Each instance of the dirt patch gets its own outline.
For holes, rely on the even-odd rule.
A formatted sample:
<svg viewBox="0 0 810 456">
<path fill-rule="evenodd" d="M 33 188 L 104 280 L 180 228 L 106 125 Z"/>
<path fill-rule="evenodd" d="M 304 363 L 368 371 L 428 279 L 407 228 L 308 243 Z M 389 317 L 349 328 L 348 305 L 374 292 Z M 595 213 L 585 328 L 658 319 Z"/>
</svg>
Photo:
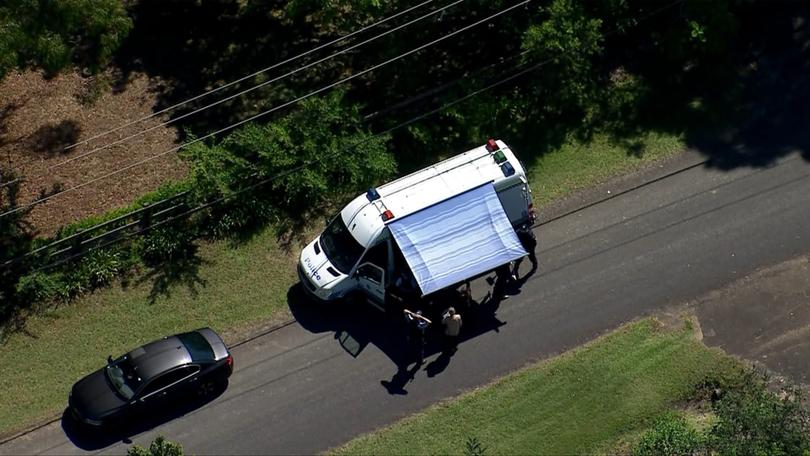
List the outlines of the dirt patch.
<svg viewBox="0 0 810 456">
<path fill-rule="evenodd" d="M 690 303 L 700 323 L 704 341 L 707 345 L 720 347 L 730 353 L 750 360 L 806 386 L 810 383 L 810 256 L 803 256 L 763 270 L 739 280 L 725 288 L 714 291 Z"/>
<path fill-rule="evenodd" d="M 86 79 L 77 73 L 66 73 L 49 80 L 37 72 L 12 73 L 0 82 L 0 164 L 13 170 L 23 179 L 19 203 L 24 204 L 39 198 L 43 192 L 70 188 L 175 147 L 177 139 L 176 131 L 170 127 L 160 127 L 131 140 L 118 144 L 63 165 L 57 166 L 66 160 L 161 123 L 164 119 L 157 117 L 65 151 L 66 147 L 153 113 L 159 82 L 138 73 L 123 81 L 118 80 L 115 71 Z M 125 205 L 164 182 L 181 178 L 187 174 L 187 167 L 173 152 L 157 159 L 76 190 L 65 193 L 35 207 L 28 218 L 41 235 L 52 234 L 59 227 L 67 223 Z"/>
</svg>

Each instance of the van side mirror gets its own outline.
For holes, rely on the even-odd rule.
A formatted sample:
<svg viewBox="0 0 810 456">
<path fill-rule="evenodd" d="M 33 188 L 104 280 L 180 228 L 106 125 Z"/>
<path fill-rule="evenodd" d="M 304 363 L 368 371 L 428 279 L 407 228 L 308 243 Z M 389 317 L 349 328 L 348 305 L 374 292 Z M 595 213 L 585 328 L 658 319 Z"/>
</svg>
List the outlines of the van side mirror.
<svg viewBox="0 0 810 456">
<path fill-rule="evenodd" d="M 330 225 L 333 220 L 334 220 L 334 216 L 328 216 L 324 217 L 324 225 L 326 226 Z"/>
</svg>

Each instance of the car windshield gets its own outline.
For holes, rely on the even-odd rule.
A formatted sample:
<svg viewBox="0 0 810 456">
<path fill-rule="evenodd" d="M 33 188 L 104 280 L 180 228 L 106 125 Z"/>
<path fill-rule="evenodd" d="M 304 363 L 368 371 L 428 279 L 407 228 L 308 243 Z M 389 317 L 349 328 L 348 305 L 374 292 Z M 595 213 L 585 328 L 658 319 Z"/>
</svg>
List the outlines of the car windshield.
<svg viewBox="0 0 810 456">
<path fill-rule="evenodd" d="M 142 380 L 135 371 L 134 367 L 128 357 L 124 356 L 110 364 L 106 368 L 106 373 L 108 378 L 118 393 L 127 400 L 132 399 L 135 392 L 141 384 Z"/>
<path fill-rule="evenodd" d="M 364 249 L 354 238 L 344 223 L 340 214 L 338 214 L 327 227 L 321 236 L 320 241 L 326 255 L 334 266 L 339 270 L 345 274 L 349 273 L 364 251 Z"/>
</svg>

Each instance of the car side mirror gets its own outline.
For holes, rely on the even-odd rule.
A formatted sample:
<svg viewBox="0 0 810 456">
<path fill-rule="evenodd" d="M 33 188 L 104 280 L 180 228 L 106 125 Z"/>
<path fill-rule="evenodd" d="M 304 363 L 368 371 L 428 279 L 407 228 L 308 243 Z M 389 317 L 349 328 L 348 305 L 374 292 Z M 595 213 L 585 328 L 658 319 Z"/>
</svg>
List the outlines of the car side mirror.
<svg viewBox="0 0 810 456">
<path fill-rule="evenodd" d="M 113 363 L 113 359 L 111 355 L 108 355 L 107 362 L 108 364 L 112 364 Z"/>
</svg>

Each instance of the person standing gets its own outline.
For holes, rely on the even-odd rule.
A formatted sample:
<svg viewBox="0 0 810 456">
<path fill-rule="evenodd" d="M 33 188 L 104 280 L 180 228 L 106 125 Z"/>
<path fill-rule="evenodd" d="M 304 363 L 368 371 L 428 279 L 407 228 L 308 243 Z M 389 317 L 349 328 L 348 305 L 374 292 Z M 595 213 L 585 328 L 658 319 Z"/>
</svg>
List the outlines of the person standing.
<svg viewBox="0 0 810 456">
<path fill-rule="evenodd" d="M 451 305 L 443 314 L 442 319 L 442 323 L 444 326 L 444 332 L 446 345 L 450 351 L 454 351 L 456 350 L 462 322 L 461 316 Z"/>
<path fill-rule="evenodd" d="M 414 312 L 404 308 L 405 317 L 409 327 L 409 339 L 416 339 L 409 342 L 416 345 L 414 348 L 416 352 L 417 364 L 421 365 L 424 361 L 426 338 L 426 333 L 428 328 L 432 322 L 427 318 L 423 316 L 421 310 Z"/>
<path fill-rule="evenodd" d="M 528 253 L 528 258 L 532 265 L 532 270 L 526 275 L 530 275 L 536 271 L 538 267 L 538 261 L 536 257 L 535 251 L 537 244 L 536 237 L 530 225 L 526 224 L 522 224 L 516 231 L 517 236 L 522 246 Z M 512 275 L 515 280 L 518 278 L 520 265 L 525 257 L 521 257 L 515 261 Z"/>
</svg>

